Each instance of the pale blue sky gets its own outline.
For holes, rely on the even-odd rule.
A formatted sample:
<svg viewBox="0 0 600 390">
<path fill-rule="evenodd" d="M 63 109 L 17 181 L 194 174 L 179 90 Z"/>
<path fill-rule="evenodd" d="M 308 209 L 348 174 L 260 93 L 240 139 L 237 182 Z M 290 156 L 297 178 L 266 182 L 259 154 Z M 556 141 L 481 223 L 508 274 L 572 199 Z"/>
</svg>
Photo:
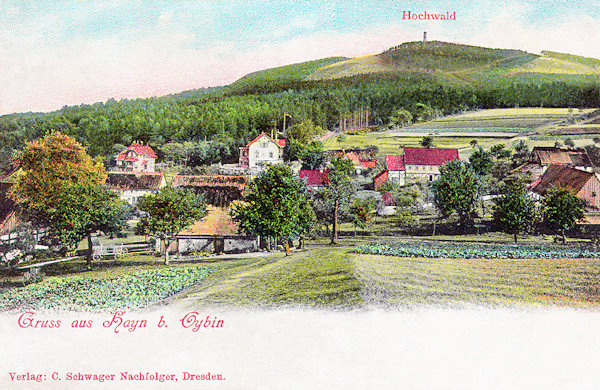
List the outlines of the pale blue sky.
<svg viewBox="0 0 600 390">
<path fill-rule="evenodd" d="M 131 98 L 158 95 L 207 86 L 227 84 L 249 72 L 274 66 L 331 56 L 355 56 L 377 53 L 401 42 L 421 39 L 422 31 L 427 31 L 430 39 L 495 47 L 524 49 L 533 52 L 547 49 L 600 58 L 600 2 L 587 0 L 571 1 L 411 1 L 213 1 L 209 0 L 165 1 L 0 1 L 0 114 L 22 111 L 53 110 L 65 105 L 103 101 L 109 98 Z M 415 12 L 456 12 L 456 21 L 402 21 L 402 13 L 409 10 Z"/>
</svg>

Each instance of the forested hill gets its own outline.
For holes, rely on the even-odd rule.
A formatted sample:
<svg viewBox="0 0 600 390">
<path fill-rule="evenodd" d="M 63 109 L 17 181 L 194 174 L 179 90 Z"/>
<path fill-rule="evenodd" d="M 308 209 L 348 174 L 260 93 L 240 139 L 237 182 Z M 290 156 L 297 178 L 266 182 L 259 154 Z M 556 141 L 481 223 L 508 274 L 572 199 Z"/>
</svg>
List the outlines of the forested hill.
<svg viewBox="0 0 600 390">
<path fill-rule="evenodd" d="M 25 142 L 43 136 L 48 130 L 57 130 L 73 136 L 87 147 L 90 155 L 106 157 L 135 140 L 149 142 L 160 154 L 169 142 L 202 144 L 205 152 L 198 162 L 233 161 L 237 159 L 238 148 L 261 132 L 283 127 L 284 112 L 288 126 L 310 121 L 324 128 L 334 129 L 342 117 L 357 111 L 369 111 L 370 125 L 385 125 L 396 110 L 407 109 L 416 119 L 424 106 L 436 115 L 449 114 L 469 109 L 522 106 L 567 107 L 600 107 L 600 60 L 550 52 L 535 55 L 517 50 L 503 50 L 436 42 L 412 42 L 402 44 L 376 55 L 351 59 L 334 57 L 255 72 L 223 88 L 197 90 L 156 98 L 116 101 L 69 107 L 47 114 L 31 113 L 0 116 L 0 169 L 5 168 L 12 154 L 22 148 Z"/>
</svg>

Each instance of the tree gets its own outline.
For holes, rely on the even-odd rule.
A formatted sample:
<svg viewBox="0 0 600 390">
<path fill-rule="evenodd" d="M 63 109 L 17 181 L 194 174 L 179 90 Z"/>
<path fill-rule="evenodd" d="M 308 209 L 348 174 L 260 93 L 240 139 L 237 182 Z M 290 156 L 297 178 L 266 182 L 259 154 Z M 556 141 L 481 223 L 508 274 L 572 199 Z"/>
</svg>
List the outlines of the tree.
<svg viewBox="0 0 600 390">
<path fill-rule="evenodd" d="M 61 193 L 58 198 L 55 210 L 49 223 L 50 235 L 57 241 L 68 248 L 75 248 L 83 238 L 87 237 L 88 244 L 87 267 L 91 270 L 92 250 L 92 232 L 101 231 L 107 234 L 120 231 L 124 225 L 128 215 L 129 207 L 126 202 L 120 200 L 117 194 L 103 189 L 101 185 L 86 183 L 76 183 L 65 188 Z"/>
<path fill-rule="evenodd" d="M 349 208 L 350 215 L 352 216 L 352 222 L 354 226 L 360 228 L 364 230 L 372 220 L 375 214 L 376 203 L 376 199 L 372 197 L 364 199 L 358 198 L 354 198 Z"/>
<path fill-rule="evenodd" d="M 504 185 L 502 191 L 502 195 L 498 198 L 494 199 L 495 207 L 493 215 L 494 220 L 499 229 L 508 234 L 513 234 L 515 243 L 517 243 L 518 235 L 522 233 L 528 233 L 532 231 L 534 222 L 536 218 L 536 210 L 535 201 L 527 194 L 525 185 L 519 181 L 512 181 Z"/>
<path fill-rule="evenodd" d="M 469 163 L 474 172 L 480 176 L 484 176 L 490 173 L 493 163 L 492 159 L 489 153 L 485 151 L 481 147 L 477 147 L 473 152 L 469 158 Z"/>
<path fill-rule="evenodd" d="M 515 151 L 511 159 L 512 161 L 512 167 L 516 167 L 520 166 L 528 161 L 530 156 L 530 152 L 529 147 L 525 141 L 519 140 L 513 147 Z"/>
<path fill-rule="evenodd" d="M 395 126 L 399 126 L 403 127 L 412 123 L 413 116 L 409 111 L 404 108 L 398 108 L 400 109 L 395 110 L 392 115 L 389 119 L 390 121 L 390 125 Z"/>
<path fill-rule="evenodd" d="M 165 242 L 165 256 L 164 261 L 165 265 L 169 265 L 169 246 L 179 232 L 194 222 L 202 219 L 207 214 L 206 206 L 201 196 L 197 195 L 191 190 L 183 188 L 174 188 L 169 186 L 163 188 L 159 193 L 152 195 L 145 195 L 140 198 L 138 202 L 138 208 L 148 214 L 138 222 L 138 231 L 155 236 Z"/>
<path fill-rule="evenodd" d="M 287 135 L 290 140 L 292 139 L 304 144 L 310 143 L 313 138 L 323 133 L 323 129 L 319 126 L 315 125 L 312 120 L 308 119 L 308 120 L 302 122 L 294 125 L 287 129 Z"/>
<path fill-rule="evenodd" d="M 478 189 L 478 177 L 466 164 L 458 160 L 454 160 L 444 165 L 440 168 L 440 177 L 432 183 L 435 204 L 443 217 L 456 213 L 462 223 L 470 220 L 475 209 Z"/>
<path fill-rule="evenodd" d="M 338 225 L 340 209 L 346 206 L 355 190 L 355 186 L 352 179 L 354 172 L 352 161 L 343 157 L 337 156 L 332 159 L 329 174 L 329 183 L 326 187 L 322 189 L 323 198 L 332 205 L 332 209 L 331 220 L 332 222 L 331 243 L 336 245 L 338 241 Z"/>
<path fill-rule="evenodd" d="M 313 170 L 320 169 L 325 161 L 325 153 L 324 148 L 322 143 L 317 141 L 313 141 L 305 147 L 302 151 L 300 155 L 300 159 L 302 160 L 302 169 Z"/>
<path fill-rule="evenodd" d="M 433 147 L 434 141 L 434 140 L 433 136 L 424 136 L 420 142 L 420 145 L 425 148 L 429 148 Z"/>
<path fill-rule="evenodd" d="M 19 157 L 21 163 L 22 173 L 18 176 L 15 184 L 11 189 L 10 196 L 17 202 L 26 207 L 28 214 L 40 222 L 45 223 L 49 221 L 56 212 L 56 206 L 63 190 L 70 185 L 77 183 L 84 185 L 103 185 L 107 177 L 102 161 L 98 159 L 94 160 L 88 155 L 83 147 L 72 138 L 58 132 L 51 132 L 39 140 L 29 142 Z"/>
<path fill-rule="evenodd" d="M 250 183 L 248 194 L 244 196 L 243 202 L 234 206 L 231 212 L 233 219 L 238 222 L 241 229 L 248 234 L 255 234 L 272 239 L 283 238 L 285 242 L 286 254 L 290 254 L 289 237 L 300 237 L 309 231 L 315 217 L 307 197 L 305 186 L 293 173 L 289 167 L 278 165 L 271 165 Z"/>
<path fill-rule="evenodd" d="M 566 232 L 575 227 L 577 221 L 583 220 L 584 216 L 584 208 L 586 204 L 585 200 L 578 198 L 569 188 L 554 188 L 549 191 L 543 201 L 543 209 L 544 221 L 547 227 L 560 232 L 562 237 L 563 242 L 566 242 Z"/>
</svg>

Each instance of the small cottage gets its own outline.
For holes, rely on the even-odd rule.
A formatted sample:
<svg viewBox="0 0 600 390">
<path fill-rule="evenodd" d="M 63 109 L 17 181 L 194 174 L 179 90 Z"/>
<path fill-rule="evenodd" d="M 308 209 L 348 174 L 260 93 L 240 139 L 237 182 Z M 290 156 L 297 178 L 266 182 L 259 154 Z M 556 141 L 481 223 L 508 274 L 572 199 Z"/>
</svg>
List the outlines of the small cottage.
<svg viewBox="0 0 600 390">
<path fill-rule="evenodd" d="M 532 191 L 538 195 L 545 196 L 548 191 L 553 188 L 569 188 L 580 198 L 586 200 L 590 206 L 600 210 L 600 179 L 596 173 L 586 171 L 563 165 L 550 165 L 542 176 L 536 181 L 531 184 Z"/>
</svg>

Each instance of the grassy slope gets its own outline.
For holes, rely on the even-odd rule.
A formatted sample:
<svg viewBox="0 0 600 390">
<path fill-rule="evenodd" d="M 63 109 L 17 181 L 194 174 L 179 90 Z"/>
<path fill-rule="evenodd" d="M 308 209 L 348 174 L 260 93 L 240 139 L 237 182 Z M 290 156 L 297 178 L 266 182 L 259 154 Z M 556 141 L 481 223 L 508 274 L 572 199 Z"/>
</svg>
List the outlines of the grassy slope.
<svg viewBox="0 0 600 390">
<path fill-rule="evenodd" d="M 552 81 L 578 82 L 597 81 L 600 74 L 600 60 L 559 53 L 547 52 L 537 55 L 518 50 L 496 49 L 434 41 L 425 43 L 417 42 L 407 42 L 379 54 L 352 58 L 335 57 L 274 68 L 250 74 L 235 82 L 225 89 L 226 93 L 253 90 L 264 86 L 283 85 L 292 82 L 338 79 L 370 74 L 383 75 L 390 77 L 405 77 L 409 75 L 421 75 L 431 77 L 447 85 L 468 84 L 483 85 L 519 81 L 529 82 Z"/>
</svg>

